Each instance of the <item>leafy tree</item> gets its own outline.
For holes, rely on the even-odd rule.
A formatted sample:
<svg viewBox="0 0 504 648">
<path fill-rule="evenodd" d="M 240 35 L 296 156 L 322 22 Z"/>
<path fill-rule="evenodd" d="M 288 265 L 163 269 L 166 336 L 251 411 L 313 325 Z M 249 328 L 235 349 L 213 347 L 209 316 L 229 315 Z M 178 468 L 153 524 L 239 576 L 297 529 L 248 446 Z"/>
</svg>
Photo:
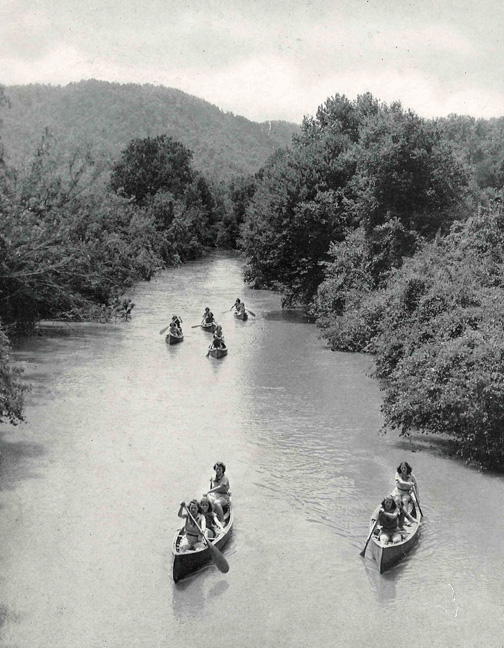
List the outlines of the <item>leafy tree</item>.
<svg viewBox="0 0 504 648">
<path fill-rule="evenodd" d="M 117 193 L 132 199 L 138 204 L 144 204 L 147 198 L 153 196 L 159 191 L 172 193 L 176 197 L 182 196 L 194 179 L 194 173 L 191 166 L 192 152 L 180 143 L 165 135 L 152 138 L 138 139 L 133 139 L 123 152 L 119 161 L 113 166 L 110 183 L 113 190 Z"/>
<path fill-rule="evenodd" d="M 294 138 L 292 149 L 275 155 L 261 172 L 254 196 L 248 207 L 241 234 L 248 259 L 246 278 L 257 285 L 278 286 L 285 294 L 287 303 L 301 302 L 306 305 L 311 301 L 324 277 L 323 264 L 330 260 L 330 244 L 340 242 L 352 229 L 363 225 L 373 262 L 370 268 L 375 286 L 385 280 L 389 272 L 415 251 L 419 237 L 432 237 L 439 230 L 465 214 L 464 192 L 466 178 L 449 145 L 443 141 L 436 127 L 395 103 L 389 106 L 366 94 L 352 101 L 337 94 L 320 107 L 314 118 L 305 118 L 300 135 Z"/>
<path fill-rule="evenodd" d="M 223 213 L 219 225 L 219 230 L 217 240 L 217 245 L 221 247 L 235 249 L 239 247 L 240 229 L 245 219 L 246 210 L 252 199 L 255 193 L 257 180 L 254 176 L 250 176 L 246 177 L 242 176 L 232 180 L 229 186 L 228 201 L 222 196 Z"/>
<path fill-rule="evenodd" d="M 27 388 L 21 381 L 21 369 L 12 365 L 10 358 L 10 344 L 6 334 L 0 323 L 0 423 L 6 420 L 11 423 L 15 424 L 23 420 L 23 395 Z"/>
<path fill-rule="evenodd" d="M 446 435 L 455 442 L 457 451 L 462 457 L 493 467 L 504 468 L 504 344 L 501 337 L 504 323 L 504 214 L 499 206 L 491 210 L 483 210 L 463 223 L 455 223 L 449 234 L 424 245 L 413 257 L 392 273 L 383 288 L 371 290 L 368 275 L 358 273 L 365 263 L 355 263 L 353 278 L 354 293 L 342 252 L 337 257 L 339 265 L 332 263 L 326 280 L 329 297 L 342 292 L 346 299 L 341 316 L 331 317 L 331 304 L 320 321 L 326 325 L 325 333 L 334 347 L 375 353 L 376 375 L 382 383 L 385 393 L 383 409 L 386 425 L 408 435 L 413 430 Z M 361 254 L 366 251 L 362 232 L 353 244 Z M 357 259 L 356 250 L 349 249 L 349 260 Z M 340 282 L 337 291 L 332 290 L 331 281 Z M 341 275 L 344 280 L 345 291 L 341 291 Z M 326 295 L 322 289 L 318 298 L 323 299 Z"/>
</svg>

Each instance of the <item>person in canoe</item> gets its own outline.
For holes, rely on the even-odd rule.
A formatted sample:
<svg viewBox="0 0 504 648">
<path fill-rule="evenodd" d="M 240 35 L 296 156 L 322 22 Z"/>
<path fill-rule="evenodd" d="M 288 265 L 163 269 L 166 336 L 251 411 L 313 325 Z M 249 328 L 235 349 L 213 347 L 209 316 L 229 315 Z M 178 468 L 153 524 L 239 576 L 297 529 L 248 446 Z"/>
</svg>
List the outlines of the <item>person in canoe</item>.
<svg viewBox="0 0 504 648">
<path fill-rule="evenodd" d="M 206 307 L 202 317 L 202 322 L 205 324 L 211 324 L 215 322 L 214 314 L 210 311 L 209 307 Z"/>
<path fill-rule="evenodd" d="M 172 322 L 174 322 L 179 330 L 180 330 L 180 334 L 182 334 L 182 330 L 181 325 L 183 321 L 181 317 L 177 315 L 173 315 L 172 320 Z"/>
<path fill-rule="evenodd" d="M 192 516 L 192 517 L 187 513 L 185 502 L 181 502 L 178 514 L 178 517 L 185 520 L 184 528 L 185 534 L 180 543 L 179 549 L 181 552 L 185 552 L 189 550 L 195 550 L 204 546 L 203 539 L 199 530 L 192 520 L 195 520 L 203 532 L 205 534 L 205 518 L 202 514 L 197 500 L 193 499 L 189 504 L 188 509 Z"/>
<path fill-rule="evenodd" d="M 214 509 L 220 522 L 222 522 L 224 518 L 223 508 L 228 506 L 230 501 L 229 481 L 225 474 L 226 468 L 225 464 L 222 462 L 218 462 L 214 465 L 215 477 L 210 478 L 210 488 L 208 492 L 203 495 L 207 496 L 211 501 Z"/>
<path fill-rule="evenodd" d="M 223 334 L 222 327 L 221 325 L 217 325 L 215 330 L 214 333 L 212 343 L 212 348 L 225 348 L 225 344 Z"/>
<path fill-rule="evenodd" d="M 412 472 L 412 467 L 404 460 L 397 469 L 395 477 L 395 487 L 392 493 L 396 503 L 402 502 L 406 507 L 409 504 L 413 488 L 417 497 L 419 494 L 417 481 Z"/>
<path fill-rule="evenodd" d="M 177 325 L 176 321 L 172 320 L 170 323 L 169 328 L 169 333 L 174 336 L 176 337 L 180 337 L 182 335 L 182 331 L 180 327 Z"/>
<path fill-rule="evenodd" d="M 245 305 L 245 303 L 239 299 L 238 297 L 230 310 L 235 309 L 235 313 L 239 314 L 243 314 L 246 310 Z"/>
<path fill-rule="evenodd" d="M 210 539 L 215 538 L 218 534 L 224 530 L 222 525 L 215 512 L 211 500 L 206 496 L 204 496 L 200 499 L 199 504 L 201 513 L 205 518 L 205 524 L 206 528 L 205 533 L 205 538 Z"/>
<path fill-rule="evenodd" d="M 379 540 L 384 545 L 401 541 L 402 537 L 399 527 L 400 512 L 400 508 L 396 503 L 392 495 L 387 495 L 382 502 L 377 517 L 377 526 L 379 526 Z"/>
</svg>

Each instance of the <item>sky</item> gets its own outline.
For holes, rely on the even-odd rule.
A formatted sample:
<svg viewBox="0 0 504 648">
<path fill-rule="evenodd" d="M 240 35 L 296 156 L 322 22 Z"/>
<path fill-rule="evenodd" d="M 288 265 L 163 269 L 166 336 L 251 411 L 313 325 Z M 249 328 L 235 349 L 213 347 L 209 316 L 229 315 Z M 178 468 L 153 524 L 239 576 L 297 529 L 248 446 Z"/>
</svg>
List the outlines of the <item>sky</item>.
<svg viewBox="0 0 504 648">
<path fill-rule="evenodd" d="M 455 113 L 487 118 L 504 116 L 504 75 L 501 70 L 504 59 L 504 2 L 500 0 L 351 0 L 198 0 L 0 0 L 0 83 L 8 86 L 35 83 L 58 85 L 89 78 L 125 83 L 150 83 L 179 89 L 254 121 L 283 120 L 300 123 L 304 115 L 312 115 L 327 98 L 341 93 L 351 99 L 368 91 L 384 102 L 398 101 L 427 118 Z"/>
</svg>

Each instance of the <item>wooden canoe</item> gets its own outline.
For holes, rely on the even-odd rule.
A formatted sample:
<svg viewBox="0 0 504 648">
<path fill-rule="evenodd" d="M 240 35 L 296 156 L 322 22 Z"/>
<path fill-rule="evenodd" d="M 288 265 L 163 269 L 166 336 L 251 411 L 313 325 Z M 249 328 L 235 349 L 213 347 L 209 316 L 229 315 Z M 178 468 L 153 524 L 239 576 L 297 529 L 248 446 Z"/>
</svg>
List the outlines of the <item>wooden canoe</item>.
<svg viewBox="0 0 504 648">
<path fill-rule="evenodd" d="M 209 355 L 217 359 L 221 358 L 227 355 L 228 351 L 227 347 L 219 348 L 215 348 L 211 347 L 209 350 Z"/>
<path fill-rule="evenodd" d="M 184 335 L 177 336 L 170 333 L 169 332 L 166 336 L 166 341 L 169 345 L 173 345 L 182 342 L 184 338 Z"/>
<path fill-rule="evenodd" d="M 242 311 L 244 312 L 234 312 L 234 314 L 235 318 L 239 320 L 246 321 L 248 320 L 248 315 L 246 311 Z"/>
<path fill-rule="evenodd" d="M 377 564 L 380 573 L 384 572 L 398 563 L 411 549 L 418 539 L 422 516 L 413 503 L 409 512 L 411 516 L 417 520 L 417 524 L 413 523 L 409 526 L 405 525 L 404 528 L 403 538 L 400 542 L 384 545 L 380 541 L 378 535 L 373 534 L 370 541 L 369 546 L 371 553 Z M 378 506 L 371 517 L 369 530 L 370 532 L 376 520 L 380 506 Z"/>
<path fill-rule="evenodd" d="M 175 583 L 197 571 L 212 560 L 209 550 L 205 547 L 194 550 L 189 550 L 185 552 L 179 552 L 180 543 L 183 537 L 183 528 L 176 533 L 173 545 L 173 579 Z M 210 541 L 220 550 L 221 550 L 227 542 L 232 532 L 234 517 L 233 507 L 230 502 L 229 508 L 224 511 L 224 532 Z"/>
<path fill-rule="evenodd" d="M 201 327 L 204 331 L 211 332 L 211 333 L 215 332 L 216 327 L 216 323 L 214 322 L 207 324 L 203 322 L 202 321 Z"/>
</svg>

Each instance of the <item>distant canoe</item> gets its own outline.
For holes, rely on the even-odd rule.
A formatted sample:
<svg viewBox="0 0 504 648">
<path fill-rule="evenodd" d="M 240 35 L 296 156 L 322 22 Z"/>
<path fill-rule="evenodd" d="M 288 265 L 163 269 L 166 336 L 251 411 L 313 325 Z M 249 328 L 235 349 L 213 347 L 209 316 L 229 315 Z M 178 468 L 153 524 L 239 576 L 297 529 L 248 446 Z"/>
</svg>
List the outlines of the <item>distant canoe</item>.
<svg viewBox="0 0 504 648">
<path fill-rule="evenodd" d="M 184 335 L 177 336 L 170 333 L 168 333 L 165 339 L 168 344 L 171 345 L 177 344 L 183 341 L 184 337 Z"/>
<path fill-rule="evenodd" d="M 207 324 L 203 322 L 202 322 L 201 326 L 204 331 L 211 332 L 211 333 L 215 332 L 216 327 L 216 323 L 214 322 Z"/>
<path fill-rule="evenodd" d="M 246 311 L 242 311 L 244 312 L 235 312 L 234 314 L 235 318 L 239 320 L 246 321 L 248 320 L 248 315 Z"/>
<path fill-rule="evenodd" d="M 206 547 L 195 550 L 191 550 L 184 552 L 179 551 L 180 543 L 183 537 L 183 530 L 181 529 L 176 533 L 173 545 L 173 579 L 175 583 L 197 571 L 212 560 L 209 550 Z M 211 541 L 220 551 L 229 539 L 232 532 L 234 517 L 234 512 L 231 503 L 229 509 L 225 510 L 224 515 L 224 532 Z"/>
<path fill-rule="evenodd" d="M 215 348 L 211 347 L 209 350 L 209 355 L 217 359 L 221 358 L 227 355 L 228 351 L 227 347 L 219 348 Z"/>
<path fill-rule="evenodd" d="M 405 533 L 402 540 L 396 543 L 384 545 L 379 541 L 379 536 L 373 534 L 370 543 L 371 552 L 378 566 L 379 572 L 382 573 L 396 564 L 409 552 L 419 537 L 419 530 L 422 516 L 413 504 L 410 514 L 413 518 L 417 519 L 418 524 L 411 524 L 411 526 L 404 525 Z M 373 526 L 377 517 L 380 506 L 378 506 L 372 516 L 370 524 L 370 531 Z"/>
</svg>

